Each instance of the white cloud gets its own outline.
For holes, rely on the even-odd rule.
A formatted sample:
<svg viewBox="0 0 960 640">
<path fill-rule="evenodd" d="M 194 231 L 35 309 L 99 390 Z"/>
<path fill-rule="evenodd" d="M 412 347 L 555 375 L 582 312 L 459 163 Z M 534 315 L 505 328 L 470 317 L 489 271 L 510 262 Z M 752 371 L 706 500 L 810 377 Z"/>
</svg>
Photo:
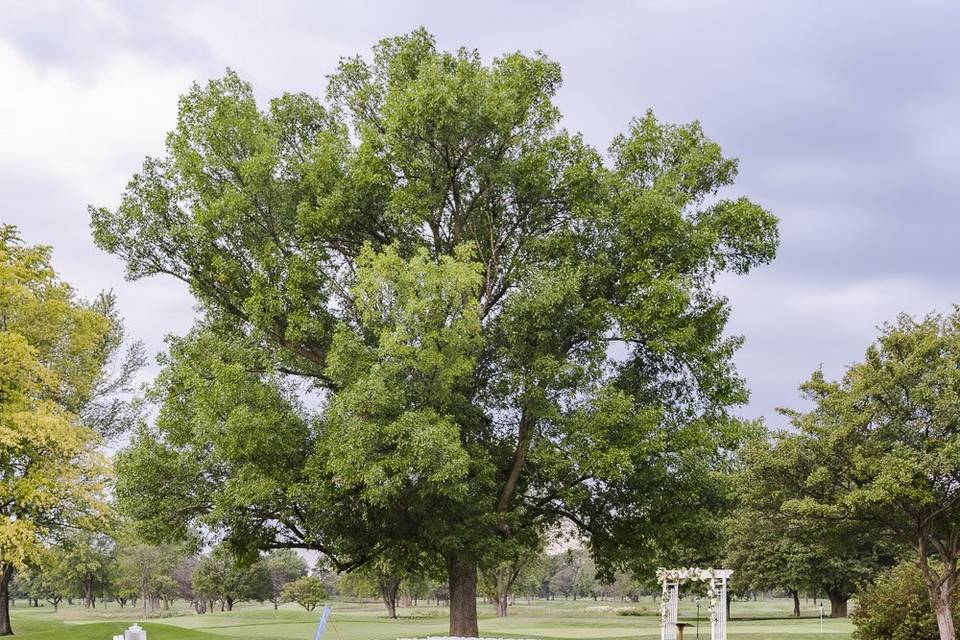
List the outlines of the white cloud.
<svg viewBox="0 0 960 640">
<path fill-rule="evenodd" d="M 164 334 L 187 330 L 192 318 L 192 302 L 180 282 L 157 278 L 135 283 L 124 282 L 122 263 L 94 247 L 88 227 L 86 204 L 114 205 L 131 174 L 137 170 L 145 153 L 162 153 L 164 134 L 175 122 L 177 98 L 193 79 L 193 72 L 185 67 L 156 64 L 147 58 L 126 53 L 118 54 L 80 77 L 64 67 L 48 66 L 30 60 L 8 43 L 0 40 L 0 86 L 9 89 L 0 94 L 0 183 L 7 198 L 0 221 L 17 225 L 26 243 L 53 245 L 55 268 L 88 299 L 101 290 L 114 289 L 132 335 L 145 340 L 150 352 L 160 351 Z"/>
<path fill-rule="evenodd" d="M 112 58 L 92 75 L 79 76 L 66 68 L 41 65 L 33 62 L 7 43 L 0 41 L 0 86 L 9 88 L 0 100 L 0 169 L 6 176 L 29 176 L 31 180 L 46 180 L 53 188 L 67 190 L 82 196 L 116 199 L 118 191 L 145 153 L 162 151 L 163 133 L 171 128 L 175 119 L 177 98 L 196 76 L 197 71 L 177 66 L 158 65 L 145 58 L 125 53 Z"/>
</svg>

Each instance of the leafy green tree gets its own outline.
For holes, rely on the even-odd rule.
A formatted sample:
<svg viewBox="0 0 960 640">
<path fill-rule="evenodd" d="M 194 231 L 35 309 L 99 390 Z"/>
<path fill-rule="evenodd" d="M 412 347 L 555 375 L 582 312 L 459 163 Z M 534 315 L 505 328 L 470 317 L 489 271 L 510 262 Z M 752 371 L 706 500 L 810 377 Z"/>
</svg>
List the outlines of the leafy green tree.
<svg viewBox="0 0 960 640">
<path fill-rule="evenodd" d="M 275 550 L 264 557 L 262 561 L 270 574 L 272 590 L 271 599 L 276 610 L 282 600 L 282 590 L 286 584 L 296 579 L 307 575 L 309 570 L 307 563 L 301 556 L 294 551 L 289 549 Z"/>
<path fill-rule="evenodd" d="M 795 507 L 815 517 L 840 522 L 857 522 L 860 526 L 883 534 L 889 543 L 903 549 L 914 549 L 938 622 L 941 640 L 955 640 L 956 634 L 951 609 L 959 585 L 958 564 L 960 557 L 960 412 L 960 308 L 947 316 L 931 315 L 919 321 L 904 314 L 895 322 L 884 326 L 877 341 L 867 349 L 864 360 L 849 367 L 842 379 L 831 383 L 818 370 L 802 388 L 816 408 L 806 413 L 792 413 L 794 423 L 815 450 L 814 464 L 805 476 L 806 495 Z"/>
<path fill-rule="evenodd" d="M 343 578 L 341 584 L 344 593 L 358 597 L 368 597 L 375 596 L 380 598 L 386 608 L 388 617 L 395 620 L 398 616 L 397 609 L 401 593 L 401 588 L 407 575 L 419 575 L 406 573 L 398 566 L 379 558 L 364 565 Z"/>
<path fill-rule="evenodd" d="M 115 588 L 126 597 L 133 595 L 140 599 L 144 617 L 147 616 L 148 606 L 152 612 L 156 609 L 158 601 L 169 597 L 172 589 L 171 577 L 184 555 L 183 549 L 174 545 L 151 545 L 136 541 L 125 541 L 120 544 L 116 553 L 117 584 Z"/>
<path fill-rule="evenodd" d="M 232 611 L 236 602 L 251 601 L 263 602 L 271 598 L 273 587 L 272 578 L 268 565 L 262 561 L 247 563 L 240 562 L 225 547 L 219 546 L 206 556 L 202 557 L 196 568 L 193 578 L 193 589 L 201 597 L 208 600 L 220 600 L 221 610 Z"/>
<path fill-rule="evenodd" d="M 551 592 L 562 594 L 565 599 L 571 597 L 575 600 L 580 596 L 588 595 L 592 592 L 596 580 L 594 564 L 583 549 L 572 549 L 554 556 L 556 562 L 555 567 L 549 582 Z"/>
<path fill-rule="evenodd" d="M 314 576 L 305 576 L 286 584 L 283 589 L 283 599 L 287 602 L 295 602 L 308 611 L 312 611 L 327 598 L 327 592 L 322 580 L 318 577 Z"/>
<path fill-rule="evenodd" d="M 61 549 L 51 548 L 43 555 L 40 563 L 21 573 L 21 586 L 26 596 L 35 601 L 41 599 L 45 600 L 54 607 L 55 613 L 64 598 L 73 593 L 75 585 L 67 556 Z"/>
<path fill-rule="evenodd" d="M 869 580 L 882 568 L 895 562 L 893 555 L 875 532 L 856 521 L 821 518 L 797 506 L 810 489 L 807 479 L 814 470 L 826 461 L 808 439 L 788 432 L 770 434 L 770 439 L 758 440 L 741 450 L 741 469 L 733 484 L 734 499 L 738 506 L 728 520 L 727 563 L 734 570 L 738 585 L 756 590 L 785 589 L 794 598 L 794 615 L 799 616 L 799 593 L 804 590 L 827 594 L 831 604 L 831 617 L 846 617 L 848 601 L 861 583 Z M 824 486 L 819 497 L 825 498 L 834 487 Z"/>
<path fill-rule="evenodd" d="M 628 599 L 634 601 L 639 599 L 642 586 L 633 576 L 626 572 L 618 572 L 608 584 L 610 596 L 623 601 Z"/>
<path fill-rule="evenodd" d="M 0 225 L 0 479 L 0 636 L 13 634 L 9 617 L 9 586 L 15 570 L 25 570 L 40 560 L 45 548 L 71 529 L 96 529 L 104 525 L 109 514 L 104 491 L 109 472 L 107 462 L 99 452 L 100 436 L 80 419 L 102 380 L 109 350 L 106 345 L 115 329 L 112 320 L 93 304 L 80 301 L 71 287 L 58 278 L 50 263 L 50 248 L 24 246 L 13 227 Z"/>
<path fill-rule="evenodd" d="M 509 599 L 520 576 L 525 572 L 535 571 L 542 554 L 542 548 L 538 546 L 532 548 L 514 547 L 512 551 L 502 552 L 498 554 L 502 560 L 497 564 L 484 567 L 481 571 L 479 577 L 479 589 L 480 593 L 490 598 L 494 603 L 497 617 L 507 617 Z"/>
<path fill-rule="evenodd" d="M 62 563 L 65 568 L 65 578 L 71 582 L 73 586 L 70 592 L 82 594 L 85 608 L 96 608 L 96 593 L 102 593 L 110 578 L 110 568 L 114 558 L 115 543 L 108 535 L 81 531 L 67 536 L 61 543 L 64 557 Z"/>
<path fill-rule="evenodd" d="M 251 87 L 232 73 L 185 95 L 164 157 L 147 159 L 115 210 L 91 208 L 95 241 L 124 259 L 131 279 L 163 273 L 187 282 L 207 315 L 186 339 L 174 340 L 156 396 L 164 404 L 156 427 L 143 430 L 118 462 L 120 502 L 155 535 L 174 533 L 187 513 L 224 532 L 237 547 L 317 549 L 343 571 L 378 558 L 435 558 L 445 565 L 450 591 L 450 635 L 476 636 L 477 569 L 501 561 L 487 552 L 500 540 L 534 541 L 565 519 L 580 529 L 602 570 L 626 562 L 648 569 L 708 508 L 719 487 L 710 474 L 742 436 L 727 410 L 747 397 L 729 362 L 741 340 L 724 336 L 729 305 L 713 288 L 721 272 L 742 274 L 775 257 L 776 218 L 745 198 L 725 199 L 717 194 L 733 184 L 738 167 L 696 124 L 663 125 L 650 113 L 632 122 L 604 155 L 561 128 L 553 97 L 560 84 L 560 66 L 541 55 L 506 54 L 487 66 L 476 51 L 441 52 L 422 29 L 378 43 L 371 59 L 347 58 L 330 78 L 327 104 L 304 94 L 287 94 L 260 110 Z M 301 404 L 290 390 L 298 379 L 319 401 Z"/>
</svg>

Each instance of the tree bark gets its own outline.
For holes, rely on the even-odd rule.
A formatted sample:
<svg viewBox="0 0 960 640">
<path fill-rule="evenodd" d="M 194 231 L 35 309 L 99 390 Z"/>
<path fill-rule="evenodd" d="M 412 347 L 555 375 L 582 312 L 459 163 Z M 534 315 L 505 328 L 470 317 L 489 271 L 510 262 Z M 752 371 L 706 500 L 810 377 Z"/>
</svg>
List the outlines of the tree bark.
<svg viewBox="0 0 960 640">
<path fill-rule="evenodd" d="M 831 606 L 830 618 L 846 618 L 848 614 L 848 602 L 849 596 L 834 587 L 829 587 L 827 591 Z"/>
<path fill-rule="evenodd" d="M 937 621 L 940 640 L 956 640 L 956 635 L 953 618 L 952 611 L 949 600 L 945 602 L 941 599 L 936 603 L 935 612 Z"/>
<path fill-rule="evenodd" d="M 0 636 L 6 636 L 13 635 L 9 612 L 9 587 L 14 571 L 13 566 L 5 563 L 0 570 Z"/>
<path fill-rule="evenodd" d="M 449 635 L 458 637 L 475 638 L 479 636 L 477 616 L 477 567 L 475 561 L 466 557 L 456 556 L 450 556 L 447 560 L 447 570 L 449 586 L 449 600 L 450 604 L 449 621 Z"/>
<path fill-rule="evenodd" d="M 792 596 L 794 605 L 793 614 L 795 617 L 799 617 L 801 615 L 800 608 L 800 603 L 798 590 L 794 589 L 789 589 Z"/>
<path fill-rule="evenodd" d="M 940 640 L 956 640 L 956 633 L 952 613 L 952 605 L 959 580 L 955 547 L 948 549 L 941 548 L 941 555 L 945 556 L 942 572 L 938 575 L 936 571 L 930 566 L 926 542 L 921 538 L 918 545 L 918 562 L 936 616 Z"/>
</svg>

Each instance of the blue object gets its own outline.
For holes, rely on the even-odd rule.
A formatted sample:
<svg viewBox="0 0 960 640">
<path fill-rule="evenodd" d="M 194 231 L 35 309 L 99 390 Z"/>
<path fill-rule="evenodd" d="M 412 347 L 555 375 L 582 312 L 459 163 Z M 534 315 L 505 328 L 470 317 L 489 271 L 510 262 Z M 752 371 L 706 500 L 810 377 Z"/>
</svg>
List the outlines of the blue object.
<svg viewBox="0 0 960 640">
<path fill-rule="evenodd" d="M 325 606 L 323 609 L 314 638 L 314 640 L 321 640 L 326 626 L 329 619 L 331 613 L 331 609 L 329 606 Z"/>
</svg>

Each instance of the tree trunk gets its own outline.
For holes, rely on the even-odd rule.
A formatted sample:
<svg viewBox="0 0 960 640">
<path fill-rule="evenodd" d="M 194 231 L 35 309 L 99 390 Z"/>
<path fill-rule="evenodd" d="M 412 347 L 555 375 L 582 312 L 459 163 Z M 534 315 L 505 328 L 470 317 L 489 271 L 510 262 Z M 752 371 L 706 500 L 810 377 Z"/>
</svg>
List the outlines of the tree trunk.
<svg viewBox="0 0 960 640">
<path fill-rule="evenodd" d="M 732 597 L 731 593 L 727 590 L 725 603 L 726 611 L 726 618 L 728 621 L 731 617 L 731 605 Z"/>
<path fill-rule="evenodd" d="M 452 556 L 447 559 L 447 568 L 449 587 L 449 601 L 450 605 L 449 620 L 449 636 L 473 638 L 479 637 L 477 617 L 477 566 L 473 559 L 462 557 Z"/>
<path fill-rule="evenodd" d="M 940 640 L 956 640 L 956 633 L 952 613 L 952 606 L 958 581 L 957 558 L 951 558 L 944 562 L 942 571 L 939 576 L 929 565 L 925 547 L 922 543 L 919 547 L 919 563 L 921 570 L 936 617 Z"/>
<path fill-rule="evenodd" d="M 937 604 L 935 608 L 935 612 L 938 626 L 940 640 L 956 640 L 956 635 L 951 607 L 949 600 L 945 602 L 941 599 Z"/>
<path fill-rule="evenodd" d="M 800 609 L 800 603 L 798 590 L 794 589 L 789 589 L 792 596 L 794 605 L 793 612 L 794 617 L 800 617 L 801 614 Z"/>
<path fill-rule="evenodd" d="M 830 587 L 827 591 L 831 606 L 830 618 L 846 618 L 848 613 L 848 607 L 847 607 L 849 596 L 843 593 L 836 588 Z"/>
<path fill-rule="evenodd" d="M 496 608 L 496 616 L 501 618 L 507 616 L 508 610 L 508 599 L 505 594 L 501 596 L 495 596 L 493 600 Z"/>
<path fill-rule="evenodd" d="M 12 565 L 4 564 L 2 567 L 2 573 L 0 573 L 0 636 L 14 635 L 13 634 L 9 613 L 9 587 L 13 574 L 14 570 Z"/>
<path fill-rule="evenodd" d="M 227 598 L 226 601 L 226 609 L 229 613 L 233 611 L 234 601 L 232 598 Z"/>
<path fill-rule="evenodd" d="M 389 619 L 397 619 L 397 607 L 398 593 L 401 580 L 399 576 L 393 575 L 383 575 L 378 578 L 378 586 L 381 598 L 387 610 Z"/>
</svg>

